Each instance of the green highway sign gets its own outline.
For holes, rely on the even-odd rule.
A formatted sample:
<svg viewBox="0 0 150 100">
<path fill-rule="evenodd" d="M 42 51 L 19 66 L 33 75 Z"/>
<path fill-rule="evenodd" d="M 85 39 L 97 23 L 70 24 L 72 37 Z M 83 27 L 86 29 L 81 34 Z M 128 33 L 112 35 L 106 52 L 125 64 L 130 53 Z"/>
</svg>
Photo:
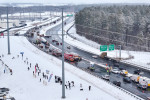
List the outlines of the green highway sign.
<svg viewBox="0 0 150 100">
<path fill-rule="evenodd" d="M 109 51 L 113 51 L 115 47 L 115 46 L 116 45 L 112 44 L 108 46 L 109 50 Z"/>
<path fill-rule="evenodd" d="M 67 15 L 67 17 L 72 17 L 73 15 L 72 13 L 71 15 Z"/>
<path fill-rule="evenodd" d="M 100 47 L 100 51 L 107 51 L 107 45 L 101 45 Z"/>
</svg>

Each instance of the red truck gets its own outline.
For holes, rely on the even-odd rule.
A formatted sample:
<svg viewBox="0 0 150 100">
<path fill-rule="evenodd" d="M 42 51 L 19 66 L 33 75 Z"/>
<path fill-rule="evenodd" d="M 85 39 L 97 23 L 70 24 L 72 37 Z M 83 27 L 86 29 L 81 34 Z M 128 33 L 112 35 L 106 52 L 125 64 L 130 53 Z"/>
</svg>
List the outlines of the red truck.
<svg viewBox="0 0 150 100">
<path fill-rule="evenodd" d="M 66 53 L 64 53 L 64 59 L 68 61 L 72 61 L 71 62 L 75 61 L 75 60 L 72 54 Z"/>
<path fill-rule="evenodd" d="M 80 61 L 82 59 L 78 54 L 72 53 L 64 53 L 64 56 L 65 60 L 72 61 Z"/>
</svg>

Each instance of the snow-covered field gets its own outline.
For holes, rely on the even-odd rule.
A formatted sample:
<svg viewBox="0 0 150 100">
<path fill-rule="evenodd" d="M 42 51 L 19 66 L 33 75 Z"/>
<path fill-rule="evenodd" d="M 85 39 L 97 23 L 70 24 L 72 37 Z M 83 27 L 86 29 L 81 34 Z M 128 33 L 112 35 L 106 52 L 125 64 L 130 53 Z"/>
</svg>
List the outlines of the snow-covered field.
<svg viewBox="0 0 150 100">
<path fill-rule="evenodd" d="M 13 71 L 13 75 L 10 75 L 10 74 L 7 68 L 6 67 L 7 70 L 5 74 L 3 72 L 5 68 L 5 66 L 4 65 L 0 67 L 0 79 L 1 87 L 5 87 L 10 88 L 10 92 L 9 94 L 10 96 L 14 96 L 17 100 L 50 100 L 48 99 L 55 100 L 60 100 L 61 98 L 61 86 L 58 82 L 57 85 L 54 81 L 54 75 L 49 83 L 47 80 L 42 78 L 42 73 L 38 76 L 36 72 L 36 79 L 33 75 L 34 67 L 37 62 L 42 72 L 46 73 L 46 70 L 48 70 L 55 75 L 60 76 L 61 76 L 61 61 L 56 58 L 46 54 L 43 52 L 34 47 L 33 45 L 29 43 L 25 37 L 13 37 L 13 35 L 10 39 L 11 47 L 11 55 L 7 55 L 7 45 L 3 45 L 8 43 L 7 42 L 6 36 L 5 38 L 1 38 L 0 41 L 1 49 L 0 54 L 4 54 L 4 57 L 1 58 L 5 64 L 7 64 Z M 86 100 L 87 97 L 88 99 L 89 100 L 110 100 L 120 99 L 125 100 L 130 98 L 130 100 L 135 98 L 133 98 L 117 88 L 113 87 L 113 86 L 108 84 L 104 81 L 97 78 L 77 68 L 76 68 L 69 64 L 65 63 L 65 69 L 66 81 L 74 81 L 75 83 L 75 87 L 71 87 L 71 90 L 66 89 L 66 100 Z M 28 62 L 32 65 L 31 69 L 28 71 L 29 64 L 24 63 L 24 59 L 28 58 Z M 21 57 L 20 52 L 24 52 L 24 57 L 23 61 Z M 80 82 L 82 85 L 84 90 L 80 92 Z M 92 87 L 91 91 L 87 90 L 89 85 Z M 47 85 L 43 85 L 43 81 L 47 82 Z M 42 82 L 40 82 L 40 77 L 42 80 Z M 11 58 L 15 57 L 15 59 Z M 19 57 L 16 56 L 19 55 Z"/>
<path fill-rule="evenodd" d="M 3 38 L 0 38 L 0 55 L 4 54 L 4 57 L 1 57 L 2 61 L 0 61 L 0 63 L 4 62 L 4 64 L 8 65 L 8 67 L 12 69 L 14 75 L 10 75 L 8 68 L 4 65 L 0 64 L 0 86 L 10 88 L 10 92 L 8 95 L 12 96 L 16 98 L 16 100 L 61 100 L 62 92 L 61 86 L 59 83 L 55 83 L 54 78 L 55 74 L 56 75 L 61 77 L 61 60 L 58 59 L 41 51 L 28 42 L 28 40 L 24 37 L 19 37 L 11 36 L 10 39 L 11 53 L 9 56 L 7 53 L 7 37 Z M 66 89 L 66 100 L 118 100 L 125 100 L 129 99 L 132 100 L 136 100 L 133 97 L 120 90 L 112 85 L 108 83 L 77 68 L 67 63 L 65 63 L 65 75 L 66 81 L 74 81 L 75 83 L 75 87 L 71 87 L 71 89 Z M 46 73 L 46 69 L 50 71 L 50 73 L 46 75 L 50 76 L 51 73 L 53 73 L 53 77 L 49 83 L 47 79 L 42 78 L 42 72 Z M 35 66 L 36 62 L 41 70 L 39 77 L 36 72 L 36 79 L 33 75 L 33 71 L 35 70 Z M 22 61 L 20 52 L 24 52 L 24 56 Z M 80 91 L 80 84 L 82 84 L 83 90 L 84 91 Z M 29 63 L 31 63 L 31 67 L 29 71 L 28 72 Z M 88 86 L 91 86 L 91 91 L 88 90 Z M 6 69 L 6 73 L 4 75 L 4 69 Z M 43 81 L 48 84 L 46 85 L 43 84 Z M 42 80 L 42 82 L 40 82 L 40 77 Z M 28 29 L 23 29 L 26 30 Z M 28 65 L 27 63 L 28 60 Z"/>
</svg>

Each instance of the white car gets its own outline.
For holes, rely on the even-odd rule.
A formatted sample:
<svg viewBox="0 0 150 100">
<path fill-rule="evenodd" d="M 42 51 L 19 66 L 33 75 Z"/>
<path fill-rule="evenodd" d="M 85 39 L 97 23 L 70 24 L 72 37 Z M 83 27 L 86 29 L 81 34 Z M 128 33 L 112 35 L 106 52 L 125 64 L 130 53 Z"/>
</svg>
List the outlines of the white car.
<svg viewBox="0 0 150 100">
<path fill-rule="evenodd" d="M 99 57 L 96 55 L 94 55 L 91 57 L 97 59 Z"/>
<path fill-rule="evenodd" d="M 121 72 L 117 69 L 113 69 L 112 72 L 116 74 L 120 73 Z"/>
</svg>

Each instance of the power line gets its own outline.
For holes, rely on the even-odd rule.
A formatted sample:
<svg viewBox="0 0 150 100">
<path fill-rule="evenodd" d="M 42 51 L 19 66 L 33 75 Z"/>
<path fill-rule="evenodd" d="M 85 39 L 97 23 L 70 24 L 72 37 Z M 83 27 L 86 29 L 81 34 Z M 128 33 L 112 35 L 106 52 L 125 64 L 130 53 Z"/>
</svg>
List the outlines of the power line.
<svg viewBox="0 0 150 100">
<path fill-rule="evenodd" d="M 149 40 L 150 42 L 150 39 L 146 38 L 144 38 L 136 36 L 123 34 L 118 32 L 114 32 L 107 30 L 94 28 L 94 27 L 87 26 L 78 24 L 76 24 L 74 25 L 85 27 L 92 29 L 99 30 L 103 32 L 106 32 L 106 34 L 112 33 L 122 35 L 131 37 L 136 38 L 143 40 L 144 39 L 145 40 Z"/>
<path fill-rule="evenodd" d="M 88 34 L 88 35 L 101 38 L 106 40 L 106 39 L 110 41 L 110 40 L 119 42 L 120 43 L 125 44 L 125 42 L 118 40 L 116 40 L 104 37 L 100 36 L 99 36 Z M 145 48 L 149 48 L 150 47 L 144 46 L 142 46 L 131 43 L 126 43 L 133 46 Z M 75 31 L 78 32 L 83 33 L 87 34 L 87 33 L 80 31 Z"/>
</svg>

